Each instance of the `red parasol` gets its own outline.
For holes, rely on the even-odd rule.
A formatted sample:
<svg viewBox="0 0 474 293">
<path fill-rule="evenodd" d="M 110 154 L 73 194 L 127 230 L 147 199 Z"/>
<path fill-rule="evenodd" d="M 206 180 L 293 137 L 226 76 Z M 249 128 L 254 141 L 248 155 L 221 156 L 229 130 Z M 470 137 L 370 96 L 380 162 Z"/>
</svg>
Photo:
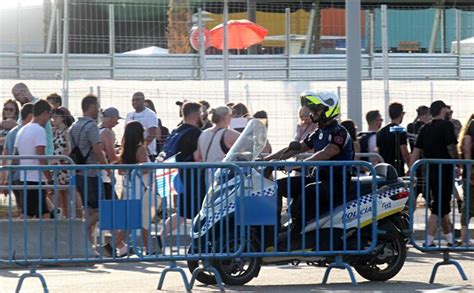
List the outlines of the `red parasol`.
<svg viewBox="0 0 474 293">
<path fill-rule="evenodd" d="M 228 31 L 228 49 L 244 49 L 256 44 L 262 42 L 264 38 L 268 33 L 267 29 L 246 19 L 240 20 L 234 20 L 228 21 L 227 25 Z M 212 46 L 222 50 L 223 48 L 223 34 L 224 36 L 223 24 L 220 24 L 212 29 L 210 32 L 210 46 Z"/>
</svg>

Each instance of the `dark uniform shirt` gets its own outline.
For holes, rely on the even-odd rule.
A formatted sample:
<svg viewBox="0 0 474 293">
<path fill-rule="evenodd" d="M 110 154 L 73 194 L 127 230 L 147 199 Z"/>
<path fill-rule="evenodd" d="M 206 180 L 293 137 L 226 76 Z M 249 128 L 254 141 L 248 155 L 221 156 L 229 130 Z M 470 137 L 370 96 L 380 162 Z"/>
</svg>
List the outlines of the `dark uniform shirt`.
<svg viewBox="0 0 474 293">
<path fill-rule="evenodd" d="M 334 120 L 323 128 L 319 128 L 316 130 L 303 141 L 308 147 L 313 149 L 316 152 L 323 150 L 327 145 L 332 144 L 336 145 L 340 150 L 339 154 L 329 159 L 329 161 L 350 161 L 354 160 L 353 142 L 347 130 L 336 121 Z M 334 182 L 340 182 L 342 179 L 342 167 L 337 167 L 333 169 Z M 329 180 L 329 168 L 320 168 L 320 180 Z M 351 166 L 346 168 L 346 179 L 350 179 Z"/>
</svg>

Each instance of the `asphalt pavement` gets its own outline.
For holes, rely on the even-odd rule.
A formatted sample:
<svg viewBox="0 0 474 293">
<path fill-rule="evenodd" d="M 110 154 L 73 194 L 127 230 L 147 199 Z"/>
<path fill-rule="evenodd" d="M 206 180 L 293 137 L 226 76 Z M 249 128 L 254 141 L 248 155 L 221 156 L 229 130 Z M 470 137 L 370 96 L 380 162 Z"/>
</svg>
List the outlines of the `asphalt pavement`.
<svg viewBox="0 0 474 293">
<path fill-rule="evenodd" d="M 410 248 L 407 260 L 401 272 L 394 278 L 387 282 L 370 282 L 365 280 L 356 273 L 357 286 L 352 285 L 346 271 L 340 270 L 332 270 L 327 286 L 321 284 L 325 269 L 312 267 L 306 265 L 294 266 L 289 265 L 280 267 L 273 266 L 263 267 L 258 277 L 245 286 L 233 287 L 226 286 L 226 292 L 396 292 L 474 292 L 474 253 L 453 253 L 452 258 L 460 262 L 469 280 L 463 281 L 453 265 L 440 268 L 434 284 L 428 283 L 432 268 L 435 263 L 442 260 L 442 254 L 425 254 Z M 37 270 L 45 277 L 50 292 L 90 292 L 157 292 L 156 287 L 161 273 L 167 264 L 163 263 L 141 262 L 139 263 L 105 264 L 81 267 L 41 268 Z M 20 275 L 27 271 L 24 269 L 2 269 L 0 273 L 0 292 L 14 292 Z M 169 273 L 166 278 L 163 292 L 181 292 L 185 291 L 180 275 L 176 273 Z M 21 292 L 41 292 L 41 286 L 38 279 L 31 278 L 26 280 Z M 192 291 L 220 291 L 216 286 L 205 286 L 197 283 Z M 183 267 L 189 279 L 191 274 L 187 271 L 185 263 L 179 261 L 178 266 Z"/>
</svg>

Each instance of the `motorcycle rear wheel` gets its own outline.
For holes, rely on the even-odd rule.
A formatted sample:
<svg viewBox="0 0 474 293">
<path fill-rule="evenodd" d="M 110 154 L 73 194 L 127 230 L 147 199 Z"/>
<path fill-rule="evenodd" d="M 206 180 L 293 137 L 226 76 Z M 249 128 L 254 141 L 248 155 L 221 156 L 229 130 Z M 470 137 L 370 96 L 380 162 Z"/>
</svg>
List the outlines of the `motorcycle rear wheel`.
<svg viewBox="0 0 474 293">
<path fill-rule="evenodd" d="M 395 239 L 385 239 L 383 238 L 379 239 L 377 246 L 374 251 L 381 245 L 383 245 L 381 251 L 378 255 L 374 255 L 376 262 L 370 261 L 354 265 L 355 270 L 364 278 L 370 281 L 387 281 L 397 275 L 404 265 L 407 253 L 407 249 L 404 237 L 401 234 L 397 233 Z M 392 254 L 391 256 L 381 255 L 387 251 Z"/>
</svg>

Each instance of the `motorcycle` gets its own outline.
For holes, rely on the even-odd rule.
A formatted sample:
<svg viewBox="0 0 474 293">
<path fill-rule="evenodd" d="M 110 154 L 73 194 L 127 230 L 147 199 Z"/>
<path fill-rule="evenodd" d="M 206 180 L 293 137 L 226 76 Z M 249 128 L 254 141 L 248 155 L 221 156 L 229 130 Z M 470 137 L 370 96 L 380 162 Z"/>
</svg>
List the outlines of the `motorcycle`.
<svg viewBox="0 0 474 293">
<path fill-rule="evenodd" d="M 360 196 L 356 199 L 334 208 L 332 214 L 323 214 L 317 219 L 309 217 L 301 230 L 296 231 L 292 230 L 291 217 L 286 224 L 289 230 L 279 233 L 276 241 L 266 241 L 261 237 L 277 234 L 274 229 L 257 225 L 245 227 L 245 240 L 240 239 L 236 231 L 229 231 L 228 227 L 238 227 L 222 223 L 234 222 L 238 220 L 236 207 L 238 199 L 237 190 L 241 184 L 245 184 L 246 192 L 257 194 L 268 194 L 276 196 L 277 188 L 273 177 L 257 168 L 244 168 L 245 183 L 240 181 L 238 176 L 227 176 L 228 180 L 222 180 L 222 171 L 217 169 L 215 178 L 221 178 L 215 181 L 206 196 L 198 215 L 193 219 L 192 242 L 188 250 L 191 254 L 198 247 L 206 247 L 206 251 L 222 251 L 222 246 L 228 245 L 227 251 L 236 251 L 238 245 L 243 245 L 244 256 L 217 259 L 209 261 L 227 285 L 243 285 L 257 277 L 262 265 L 297 265 L 302 262 L 319 267 L 326 267 L 335 261 L 335 255 L 328 254 L 323 256 L 299 254 L 303 248 L 307 252 L 349 249 L 366 248 L 372 245 L 372 227 L 373 211 L 372 176 L 359 176 L 352 179 L 359 182 Z M 371 281 L 385 281 L 394 277 L 402 268 L 406 259 L 408 239 L 406 233 L 409 225 L 407 207 L 409 196 L 409 185 L 400 179 L 392 165 L 380 164 L 375 167 L 377 182 L 376 197 L 377 241 L 374 249 L 365 255 L 349 254 L 343 256 L 343 261 L 353 267 L 364 278 Z M 223 162 L 247 162 L 256 160 L 266 143 L 266 127 L 260 120 L 255 119 L 250 121 L 225 158 Z M 217 284 L 214 275 L 203 271 L 197 275 L 197 280 L 208 285 Z M 267 258 L 263 252 L 279 251 L 287 252 L 287 247 L 291 247 L 292 256 L 269 254 Z M 188 267 L 191 272 L 198 268 L 203 260 L 188 261 Z M 320 240 L 316 248 L 314 243 L 307 239 L 313 239 L 317 232 Z M 330 235 L 341 241 L 327 241 Z M 227 225 L 227 230 L 222 227 Z M 289 148 L 295 147 L 290 144 Z"/>
</svg>

